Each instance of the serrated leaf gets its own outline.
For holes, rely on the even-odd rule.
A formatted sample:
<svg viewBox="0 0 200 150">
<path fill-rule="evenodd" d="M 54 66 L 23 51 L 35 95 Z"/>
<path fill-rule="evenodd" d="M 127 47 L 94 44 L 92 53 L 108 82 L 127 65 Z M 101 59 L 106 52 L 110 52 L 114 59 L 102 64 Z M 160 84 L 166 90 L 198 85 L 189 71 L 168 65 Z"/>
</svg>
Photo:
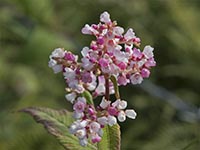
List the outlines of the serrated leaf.
<svg viewBox="0 0 200 150">
<path fill-rule="evenodd" d="M 117 124 L 115 125 L 112 126 L 112 127 L 108 125 L 104 127 L 103 132 L 103 137 L 101 141 L 102 142 L 99 142 L 97 146 L 99 150 L 120 150 L 121 142 L 120 130 L 120 126 Z"/>
<path fill-rule="evenodd" d="M 55 110 L 47 108 L 37 107 L 28 107 L 30 108 L 26 108 L 19 111 L 22 112 L 24 112 L 29 114 L 39 123 L 43 124 L 45 128 L 51 134 L 56 137 L 62 146 L 67 150 L 86 150 L 84 149 L 91 150 L 97 150 L 97 148 L 96 146 L 91 144 L 92 143 L 88 143 L 87 147 L 84 147 L 80 146 L 77 138 L 69 133 L 68 129 L 71 123 L 73 122 L 72 113 L 71 113 L 64 109 L 62 110 Z"/>
</svg>

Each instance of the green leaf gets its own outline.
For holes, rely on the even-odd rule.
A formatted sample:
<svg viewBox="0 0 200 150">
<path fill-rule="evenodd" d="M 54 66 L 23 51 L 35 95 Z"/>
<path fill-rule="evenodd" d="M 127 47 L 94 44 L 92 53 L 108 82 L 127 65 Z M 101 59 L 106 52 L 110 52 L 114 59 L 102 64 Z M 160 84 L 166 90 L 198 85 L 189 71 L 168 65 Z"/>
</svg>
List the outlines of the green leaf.
<svg viewBox="0 0 200 150">
<path fill-rule="evenodd" d="M 104 127 L 103 132 L 103 137 L 101 141 L 102 142 L 99 142 L 97 146 L 99 150 L 120 150 L 121 140 L 120 131 L 120 127 L 117 123 L 116 125 L 114 125 L 111 127 L 108 125 Z"/>
<path fill-rule="evenodd" d="M 97 150 L 97 148 L 94 144 L 88 143 L 87 147 L 84 147 L 80 146 L 80 145 L 77 138 L 73 135 L 69 133 L 68 129 L 71 123 L 73 122 L 72 113 L 71 113 L 64 109 L 62 110 L 55 110 L 47 108 L 37 107 L 28 107 L 30 108 L 26 108 L 19 111 L 22 112 L 24 112 L 29 114 L 39 123 L 43 124 L 45 128 L 51 134 L 56 137 L 62 146 L 67 150 L 86 150 L 84 149 L 91 150 Z"/>
<path fill-rule="evenodd" d="M 93 98 L 89 91 L 84 91 L 82 94 L 82 96 L 86 98 L 88 104 L 90 104 L 94 105 L 93 100 Z"/>
</svg>

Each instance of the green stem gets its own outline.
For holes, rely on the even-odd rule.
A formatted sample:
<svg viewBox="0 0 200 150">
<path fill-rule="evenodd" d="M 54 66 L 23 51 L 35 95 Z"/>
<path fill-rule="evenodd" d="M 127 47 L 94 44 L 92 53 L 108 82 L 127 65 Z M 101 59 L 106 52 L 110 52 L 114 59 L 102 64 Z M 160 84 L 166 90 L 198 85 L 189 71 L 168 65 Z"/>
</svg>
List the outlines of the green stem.
<svg viewBox="0 0 200 150">
<path fill-rule="evenodd" d="M 120 99 L 119 87 L 118 86 L 117 81 L 115 77 L 115 76 L 112 75 L 110 78 L 114 86 L 115 94 L 116 99 Z"/>
</svg>

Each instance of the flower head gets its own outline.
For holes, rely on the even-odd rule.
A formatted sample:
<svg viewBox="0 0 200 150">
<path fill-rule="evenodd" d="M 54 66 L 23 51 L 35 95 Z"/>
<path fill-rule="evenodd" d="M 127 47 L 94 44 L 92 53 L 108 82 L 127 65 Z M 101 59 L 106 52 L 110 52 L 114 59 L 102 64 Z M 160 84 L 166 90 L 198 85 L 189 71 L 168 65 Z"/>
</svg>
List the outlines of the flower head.
<svg viewBox="0 0 200 150">
<path fill-rule="evenodd" d="M 153 52 L 154 48 L 148 45 L 142 50 L 140 49 L 141 41 L 132 28 L 125 31 L 122 27 L 118 26 L 116 21 L 112 21 L 108 12 L 103 12 L 100 16 L 100 23 L 91 25 L 87 24 L 82 28 L 81 32 L 95 37 L 88 46 L 83 47 L 81 51 L 82 57 L 78 63 L 78 56 L 68 51 L 61 48 L 57 48 L 50 54 L 49 67 L 53 69 L 54 73 L 62 72 L 67 86 L 66 91 L 68 92 L 65 96 L 67 100 L 73 104 L 73 108 L 75 121 L 71 125 L 69 129 L 70 133 L 76 136 L 79 140 L 80 145 L 86 146 L 89 139 L 93 144 L 101 141 L 103 134 L 103 129 L 106 125 L 111 126 L 117 124 L 117 120 L 120 122 L 124 122 L 126 118 L 135 119 L 137 114 L 133 109 L 127 109 L 127 101 L 121 99 L 118 89 L 118 86 L 124 86 L 130 83 L 134 85 L 137 84 L 141 84 L 144 79 L 150 77 L 150 69 L 156 65 Z M 102 99 L 98 106 L 95 107 L 92 99 L 102 95 Z M 110 94 L 115 94 L 116 99 L 113 103 L 110 99 Z"/>
</svg>

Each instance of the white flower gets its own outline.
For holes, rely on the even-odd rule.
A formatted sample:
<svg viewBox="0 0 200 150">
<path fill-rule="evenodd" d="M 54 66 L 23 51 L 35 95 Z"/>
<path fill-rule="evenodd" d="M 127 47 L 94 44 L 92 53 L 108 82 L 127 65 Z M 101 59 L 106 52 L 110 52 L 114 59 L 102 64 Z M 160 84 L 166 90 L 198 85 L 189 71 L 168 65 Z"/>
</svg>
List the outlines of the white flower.
<svg viewBox="0 0 200 150">
<path fill-rule="evenodd" d="M 113 108 L 114 107 L 117 107 L 119 105 L 120 99 L 117 99 L 116 101 L 112 103 Z"/>
<path fill-rule="evenodd" d="M 81 52 L 82 56 L 85 57 L 89 54 L 87 53 L 91 50 L 87 47 L 84 47 Z"/>
<path fill-rule="evenodd" d="M 143 52 L 143 53 L 147 59 L 152 58 L 154 56 L 153 52 L 154 48 L 148 45 L 149 46 L 145 46 Z"/>
<path fill-rule="evenodd" d="M 61 64 L 57 64 L 57 61 L 53 59 L 53 57 L 58 58 L 63 58 L 65 55 L 65 51 L 64 50 L 60 48 L 56 48 L 51 54 L 49 57 L 50 59 L 48 63 L 48 66 L 53 69 L 54 73 L 58 73 L 62 71 L 62 69 L 63 69 Z"/>
<path fill-rule="evenodd" d="M 127 109 L 125 112 L 126 116 L 132 119 L 135 119 L 137 115 L 135 111 L 132 109 Z"/>
<path fill-rule="evenodd" d="M 73 103 L 77 95 L 75 92 L 71 92 L 73 93 L 66 94 L 65 97 L 69 102 Z"/>
<path fill-rule="evenodd" d="M 76 93 L 74 92 L 68 94 L 66 94 L 65 97 L 70 103 L 73 103 L 76 97 Z"/>
<path fill-rule="evenodd" d="M 114 53 L 115 58 L 116 56 L 117 61 L 121 62 L 128 63 L 128 58 L 125 52 L 119 50 L 115 50 Z"/>
<path fill-rule="evenodd" d="M 88 122 L 88 120 L 84 120 L 79 122 L 79 127 L 81 128 L 85 128 L 87 126 Z"/>
<path fill-rule="evenodd" d="M 105 93 L 105 88 L 104 84 L 99 83 L 96 89 L 95 88 L 95 92 L 97 95 L 101 95 Z"/>
<path fill-rule="evenodd" d="M 87 84 L 87 89 L 90 89 L 88 90 L 93 91 L 96 87 L 97 86 L 96 77 L 93 72 L 92 74 L 91 72 L 92 82 Z"/>
<path fill-rule="evenodd" d="M 114 116 L 110 116 L 109 114 L 108 119 L 108 123 L 111 127 L 112 126 L 117 123 L 117 121 L 115 117 Z"/>
<path fill-rule="evenodd" d="M 85 128 L 81 129 L 80 129 L 76 131 L 75 135 L 80 139 L 84 138 L 86 136 L 86 132 Z"/>
<path fill-rule="evenodd" d="M 103 131 L 101 127 L 98 133 L 98 135 L 102 137 L 103 135 Z"/>
<path fill-rule="evenodd" d="M 76 90 L 78 94 L 79 92 L 79 94 L 84 92 L 85 89 L 82 84 L 78 84 L 76 87 L 75 92 Z"/>
<path fill-rule="evenodd" d="M 63 74 L 65 79 L 72 80 L 74 80 L 76 76 L 76 75 L 75 71 L 68 67 L 67 68 L 66 66 L 65 71 Z"/>
<path fill-rule="evenodd" d="M 97 121 L 102 125 L 106 125 L 108 122 L 108 118 L 104 116 L 102 117 L 97 118 Z"/>
<path fill-rule="evenodd" d="M 74 118 L 79 119 L 84 116 L 84 113 L 82 112 L 80 113 L 76 111 L 74 111 L 73 116 Z"/>
<path fill-rule="evenodd" d="M 61 48 L 58 48 L 54 49 L 54 50 L 50 56 L 50 58 L 54 57 L 63 58 L 65 55 L 65 51 Z"/>
<path fill-rule="evenodd" d="M 121 100 L 118 105 L 118 109 L 125 109 L 127 106 L 127 102 L 123 100 Z"/>
<path fill-rule="evenodd" d="M 131 28 L 129 29 L 128 30 L 124 36 L 124 38 L 128 41 L 136 37 L 134 31 L 133 33 L 133 29 Z"/>
<path fill-rule="evenodd" d="M 94 64 L 92 62 L 91 63 L 89 59 L 84 57 L 84 58 L 81 59 L 82 63 L 82 67 L 87 70 L 91 70 L 93 68 Z"/>
<path fill-rule="evenodd" d="M 127 106 L 127 102 L 123 100 L 118 99 L 113 103 L 112 104 L 113 107 L 117 107 L 119 109 L 125 109 Z"/>
<path fill-rule="evenodd" d="M 91 27 L 87 24 L 82 28 L 81 32 L 84 34 L 90 34 L 91 36 L 92 32 L 92 27 Z"/>
<path fill-rule="evenodd" d="M 113 28 L 113 33 L 116 35 L 120 36 L 124 33 L 124 29 L 121 27 L 118 26 Z"/>
<path fill-rule="evenodd" d="M 86 137 L 84 138 L 79 140 L 80 145 L 82 146 L 86 146 L 88 143 L 88 141 Z"/>
<path fill-rule="evenodd" d="M 95 133 L 99 132 L 99 131 L 101 127 L 99 123 L 97 122 L 93 122 L 91 123 L 90 124 L 90 130 L 91 132 L 95 132 Z"/>
<path fill-rule="evenodd" d="M 120 111 L 117 117 L 118 117 L 118 119 L 120 122 L 124 122 L 126 119 L 126 115 L 124 111 Z"/>
<path fill-rule="evenodd" d="M 133 74 L 130 78 L 131 82 L 131 83 L 135 85 L 136 84 L 141 84 L 143 80 L 142 76 L 138 73 Z"/>
<path fill-rule="evenodd" d="M 70 133 L 73 134 L 75 133 L 77 129 L 77 125 L 73 123 L 70 127 L 69 130 Z"/>
<path fill-rule="evenodd" d="M 57 61 L 53 59 L 50 59 L 48 63 L 48 66 L 52 68 L 53 67 L 56 65 L 57 65 Z"/>
<path fill-rule="evenodd" d="M 106 23 L 107 23 L 111 22 L 110 15 L 109 13 L 105 11 L 106 12 L 103 12 L 100 16 L 100 21 Z"/>
<path fill-rule="evenodd" d="M 103 97 L 101 103 L 100 102 L 100 107 L 104 109 L 108 107 L 110 105 L 111 101 L 106 100 L 105 97 Z"/>
<path fill-rule="evenodd" d="M 86 100 L 85 97 L 78 97 L 77 100 L 78 101 L 82 102 L 86 104 Z"/>
<path fill-rule="evenodd" d="M 48 61 L 48 66 L 53 69 L 54 73 L 58 73 L 61 72 L 63 68 L 62 69 L 62 65 L 58 64 L 57 63 L 54 59 L 50 59 L 49 63 Z"/>
<path fill-rule="evenodd" d="M 141 60 L 137 62 L 139 68 L 143 66 L 147 61 L 147 59 L 141 59 Z"/>
</svg>

